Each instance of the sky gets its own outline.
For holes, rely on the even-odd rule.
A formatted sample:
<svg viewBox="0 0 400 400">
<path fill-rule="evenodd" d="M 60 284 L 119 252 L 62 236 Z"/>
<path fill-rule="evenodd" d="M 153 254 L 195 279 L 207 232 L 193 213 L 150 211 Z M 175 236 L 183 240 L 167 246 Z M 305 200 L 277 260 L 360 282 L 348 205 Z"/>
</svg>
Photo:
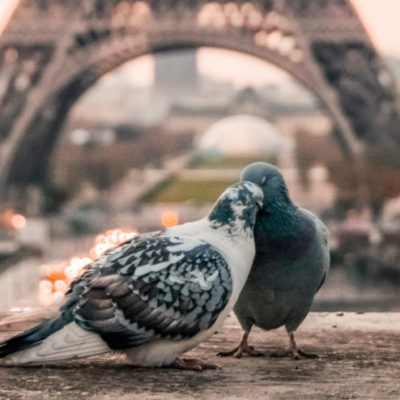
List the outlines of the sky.
<svg viewBox="0 0 400 400">
<path fill-rule="evenodd" d="M 380 53 L 386 56 L 391 56 L 400 57 L 400 0 L 351 0 L 352 3 L 369 34 L 373 43 Z"/>
<path fill-rule="evenodd" d="M 287 79 L 287 74 L 279 69 L 259 59 L 243 54 L 225 50 L 206 48 L 200 48 L 198 54 L 198 68 L 200 73 L 216 80 L 232 82 L 235 87 L 243 87 L 251 85 L 263 85 Z M 372 40 L 377 49 L 382 55 L 400 57 L 400 0 L 350 0 L 358 13 Z M 142 86 L 152 85 L 154 68 L 152 56 L 145 56 L 127 63 L 123 68 L 129 70 L 128 76 L 133 85 Z M 17 4 L 20 0 L 0 0 L 0 36 Z"/>
<path fill-rule="evenodd" d="M 19 0 L 0 0 L 0 36 L 7 23 L 19 2 Z"/>
</svg>

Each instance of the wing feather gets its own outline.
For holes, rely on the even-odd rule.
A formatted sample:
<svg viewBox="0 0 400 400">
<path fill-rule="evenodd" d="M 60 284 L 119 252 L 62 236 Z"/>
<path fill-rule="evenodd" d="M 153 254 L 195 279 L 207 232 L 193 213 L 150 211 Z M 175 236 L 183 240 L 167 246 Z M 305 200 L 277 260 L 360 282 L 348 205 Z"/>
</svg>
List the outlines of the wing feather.
<svg viewBox="0 0 400 400">
<path fill-rule="evenodd" d="M 191 239 L 190 246 L 185 246 L 185 240 L 178 237 L 170 237 L 161 233 L 156 235 L 135 238 L 130 242 L 110 251 L 100 260 L 93 263 L 87 270 L 72 286 L 72 292 L 78 297 L 77 304 L 73 312 L 76 323 L 85 329 L 98 333 L 111 349 L 123 349 L 136 346 L 154 338 L 167 338 L 174 340 L 192 337 L 201 331 L 209 329 L 215 322 L 219 314 L 227 304 L 232 290 L 232 281 L 229 267 L 220 253 L 207 243 L 198 239 Z"/>
</svg>

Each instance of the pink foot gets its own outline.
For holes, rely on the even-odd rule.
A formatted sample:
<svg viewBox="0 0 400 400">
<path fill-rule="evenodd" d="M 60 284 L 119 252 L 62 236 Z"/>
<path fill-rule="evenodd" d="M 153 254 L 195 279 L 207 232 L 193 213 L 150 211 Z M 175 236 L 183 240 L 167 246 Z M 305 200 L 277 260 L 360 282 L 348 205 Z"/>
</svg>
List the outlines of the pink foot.
<svg viewBox="0 0 400 400">
<path fill-rule="evenodd" d="M 226 352 L 221 352 L 217 353 L 217 356 L 225 357 L 232 356 L 236 358 L 241 358 L 243 354 L 243 353 L 247 353 L 250 357 L 263 357 L 264 355 L 265 354 L 255 351 L 253 346 L 249 346 L 247 340 L 249 333 L 250 332 L 244 332 L 238 346 L 231 350 Z"/>
<path fill-rule="evenodd" d="M 208 369 L 214 370 L 219 369 L 221 368 L 216 365 L 212 364 L 208 364 L 196 359 L 183 358 L 177 357 L 179 358 L 176 358 L 171 366 L 171 368 L 186 370 L 202 371 Z"/>
<path fill-rule="evenodd" d="M 291 355 L 294 360 L 298 360 L 300 359 L 300 355 L 306 358 L 308 358 L 315 359 L 320 357 L 317 354 L 307 353 L 300 349 L 297 345 L 294 338 L 294 333 L 290 333 L 290 348 L 281 353 L 274 353 L 269 356 L 278 358 L 285 357 Z"/>
</svg>

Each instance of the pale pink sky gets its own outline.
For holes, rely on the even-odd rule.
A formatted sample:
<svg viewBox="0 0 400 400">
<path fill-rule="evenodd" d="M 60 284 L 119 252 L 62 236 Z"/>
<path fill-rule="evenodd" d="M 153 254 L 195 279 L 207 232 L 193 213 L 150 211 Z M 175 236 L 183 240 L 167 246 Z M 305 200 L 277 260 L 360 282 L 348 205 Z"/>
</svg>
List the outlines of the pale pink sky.
<svg viewBox="0 0 400 400">
<path fill-rule="evenodd" d="M 9 19 L 14 11 L 14 10 L 19 2 L 19 0 L 0 0 L 0 36 L 4 29 Z"/>
<path fill-rule="evenodd" d="M 238 87 L 267 84 L 279 80 L 286 79 L 287 75 L 278 69 L 265 62 L 250 56 L 226 50 L 203 48 L 199 49 L 198 63 L 200 73 L 219 80 L 230 81 Z M 351 0 L 372 39 L 380 54 L 400 57 L 400 0 Z M 130 77 L 132 83 L 142 86 L 146 86 L 152 83 L 154 66 L 152 56 L 146 56 L 128 63 L 125 67 L 131 69 Z M 0 35 L 6 24 L 19 1 L 20 0 L 0 0 Z"/>
<path fill-rule="evenodd" d="M 387 55 L 400 57 L 400 0 L 350 0 L 358 13 L 372 40 L 376 47 L 383 55 Z"/>
</svg>

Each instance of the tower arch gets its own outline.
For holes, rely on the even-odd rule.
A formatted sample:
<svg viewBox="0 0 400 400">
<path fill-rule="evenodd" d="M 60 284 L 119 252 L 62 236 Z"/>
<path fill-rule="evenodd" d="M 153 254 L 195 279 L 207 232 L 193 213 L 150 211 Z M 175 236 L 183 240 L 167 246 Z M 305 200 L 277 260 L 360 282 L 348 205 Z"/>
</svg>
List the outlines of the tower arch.
<svg viewBox="0 0 400 400">
<path fill-rule="evenodd" d="M 170 0 L 125 1 L 93 0 L 80 1 L 62 0 L 22 1 L 0 42 L 0 198 L 6 201 L 9 188 L 32 183 L 40 184 L 46 177 L 47 162 L 68 111 L 81 95 L 103 75 L 128 61 L 143 55 L 174 49 L 195 48 L 203 46 L 229 49 L 252 55 L 275 65 L 288 72 L 315 95 L 331 116 L 336 128 L 335 133 L 345 154 L 354 158 L 366 148 L 381 146 L 392 149 L 400 144 L 400 122 L 398 100 L 393 78 L 373 47 L 351 4 L 346 0 L 299 0 L 295 2 L 287 0 L 240 1 Z"/>
</svg>

